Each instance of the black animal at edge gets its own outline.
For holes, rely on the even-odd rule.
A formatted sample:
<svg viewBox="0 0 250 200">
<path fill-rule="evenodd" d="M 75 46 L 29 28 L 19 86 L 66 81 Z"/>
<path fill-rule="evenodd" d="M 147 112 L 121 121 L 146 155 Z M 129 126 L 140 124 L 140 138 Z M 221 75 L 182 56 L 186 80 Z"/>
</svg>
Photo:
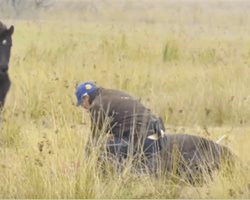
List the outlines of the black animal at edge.
<svg viewBox="0 0 250 200">
<path fill-rule="evenodd" d="M 12 39 L 12 35 L 14 32 L 14 26 L 12 26 L 9 28 L 0 21 L 0 117 L 4 106 L 6 97 L 11 85 L 11 82 L 8 73 L 10 56 L 11 56 Z"/>
</svg>

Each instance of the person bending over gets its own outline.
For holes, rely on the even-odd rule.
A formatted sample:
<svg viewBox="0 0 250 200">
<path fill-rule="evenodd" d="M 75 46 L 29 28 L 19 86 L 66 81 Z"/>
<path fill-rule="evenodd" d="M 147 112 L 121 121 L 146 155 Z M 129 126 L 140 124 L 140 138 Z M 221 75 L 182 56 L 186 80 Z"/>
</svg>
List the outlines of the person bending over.
<svg viewBox="0 0 250 200">
<path fill-rule="evenodd" d="M 124 149 L 131 149 L 130 153 L 135 154 L 138 150 L 143 149 L 144 153 L 150 151 L 149 153 L 153 153 L 152 151 L 160 151 L 163 145 L 163 141 L 161 138 L 165 137 L 165 128 L 160 117 L 158 117 L 151 112 L 151 110 L 144 106 L 139 99 L 134 97 L 125 91 L 113 89 L 108 89 L 96 86 L 93 82 L 89 81 L 79 84 L 75 94 L 77 98 L 77 106 L 81 106 L 90 113 L 91 121 L 91 131 L 93 137 L 99 137 L 98 132 L 109 133 L 115 138 L 115 141 L 120 141 L 122 140 L 129 141 L 129 148 Z M 157 144 L 155 148 L 149 147 L 152 143 L 152 141 Z"/>
</svg>

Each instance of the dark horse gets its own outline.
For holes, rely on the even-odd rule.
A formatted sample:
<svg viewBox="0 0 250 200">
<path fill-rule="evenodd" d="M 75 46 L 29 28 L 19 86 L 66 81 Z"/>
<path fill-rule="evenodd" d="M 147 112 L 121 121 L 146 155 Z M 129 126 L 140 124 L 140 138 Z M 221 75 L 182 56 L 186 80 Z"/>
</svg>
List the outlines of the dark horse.
<svg viewBox="0 0 250 200">
<path fill-rule="evenodd" d="M 219 144 L 219 141 L 214 141 L 194 135 L 179 133 L 177 134 L 168 134 L 162 139 L 165 141 L 162 150 L 159 152 L 154 153 L 154 145 L 157 144 L 156 140 L 147 138 L 145 141 L 143 149 L 144 153 L 148 156 L 148 161 L 142 163 L 142 164 L 135 161 L 136 171 L 142 171 L 144 164 L 150 171 L 159 175 L 163 173 L 169 177 L 178 177 L 174 180 L 188 182 L 194 185 L 203 185 L 208 180 L 213 180 L 213 172 L 215 171 L 220 172 L 223 167 L 227 177 L 231 176 L 234 169 L 236 161 L 236 155 L 228 148 Z M 107 140 L 108 158 L 112 163 L 119 167 L 119 171 L 122 170 L 124 161 L 127 156 L 127 150 L 129 147 L 129 142 L 122 139 L 110 137 L 112 138 Z M 102 157 L 99 161 L 102 163 L 108 159 L 107 158 Z"/>
<path fill-rule="evenodd" d="M 1 112 L 4 105 L 6 96 L 10 88 L 11 82 L 8 74 L 9 62 L 11 53 L 12 41 L 12 35 L 14 31 L 14 26 L 12 26 L 8 29 L 1 21 L 0 23 L 0 115 L 1 117 Z"/>
</svg>

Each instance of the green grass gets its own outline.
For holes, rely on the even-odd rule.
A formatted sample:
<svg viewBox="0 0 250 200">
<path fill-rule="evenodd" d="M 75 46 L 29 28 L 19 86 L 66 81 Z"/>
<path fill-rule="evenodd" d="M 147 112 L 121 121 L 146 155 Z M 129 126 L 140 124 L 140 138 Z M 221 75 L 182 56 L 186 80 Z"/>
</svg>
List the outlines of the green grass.
<svg viewBox="0 0 250 200">
<path fill-rule="evenodd" d="M 239 167 L 239 169 L 231 181 L 221 176 L 207 186 L 198 188 L 177 185 L 166 179 L 155 180 L 147 176 L 138 178 L 127 172 L 117 177 L 112 171 L 105 179 L 101 178 L 100 171 L 96 166 L 96 161 L 98 150 L 94 151 L 92 160 L 87 161 L 83 160 L 83 152 L 86 138 L 89 133 L 89 114 L 75 106 L 76 100 L 74 95 L 76 83 L 91 80 L 100 86 L 125 90 L 140 98 L 142 102 L 163 118 L 169 133 L 184 132 L 194 134 L 215 140 L 227 133 L 228 138 L 222 143 L 230 147 L 239 157 L 245 166 L 249 164 L 249 113 L 250 51 L 249 30 L 247 26 L 248 16 L 241 26 L 235 18 L 229 23 L 228 14 L 214 15 L 201 12 L 198 8 L 187 18 L 177 9 L 171 8 L 169 13 L 176 13 L 176 22 L 170 14 L 152 16 L 153 11 L 149 11 L 146 16 L 154 19 L 158 23 L 148 22 L 137 24 L 131 22 L 123 23 L 81 23 L 73 17 L 67 21 L 59 20 L 40 22 L 16 21 L 10 68 L 9 72 L 12 84 L 4 110 L 0 144 L 0 198 L 220 198 L 249 198 L 250 192 L 248 167 Z M 117 20 L 125 20 L 125 14 L 116 12 L 110 8 L 105 15 L 107 21 L 117 14 Z M 80 162 L 80 167 L 67 173 L 63 170 L 63 166 L 71 162 Z M 225 22 L 231 36 L 225 35 L 225 30 L 219 26 Z M 190 20 L 194 23 L 200 23 L 201 28 L 190 25 Z M 210 28 L 206 26 L 211 18 L 215 18 Z M 168 27 L 160 23 L 169 22 Z"/>
</svg>

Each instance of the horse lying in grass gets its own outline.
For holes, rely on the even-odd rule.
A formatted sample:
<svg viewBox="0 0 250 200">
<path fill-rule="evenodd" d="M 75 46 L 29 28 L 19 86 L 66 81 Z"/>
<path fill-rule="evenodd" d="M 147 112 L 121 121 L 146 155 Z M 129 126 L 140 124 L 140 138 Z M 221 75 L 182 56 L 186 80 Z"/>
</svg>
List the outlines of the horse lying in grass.
<svg viewBox="0 0 250 200">
<path fill-rule="evenodd" d="M 142 149 L 144 154 L 137 155 L 133 155 L 132 170 L 140 174 L 144 169 L 144 173 L 148 172 L 157 176 L 168 176 L 177 180 L 183 180 L 184 182 L 188 182 L 193 185 L 203 185 L 208 179 L 213 180 L 212 174 L 216 171 L 219 172 L 226 168 L 227 176 L 232 174 L 236 160 L 236 157 L 230 149 L 224 146 L 219 144 L 222 138 L 216 142 L 202 137 L 188 134 L 178 133 L 180 134 L 167 134 L 164 138 L 165 141 L 164 146 L 161 150 L 155 153 L 154 149 L 158 147 L 155 139 L 151 138 L 146 138 L 144 145 Z M 107 151 L 106 155 L 102 154 L 99 160 L 99 164 L 105 170 L 105 165 L 109 163 L 115 164 L 117 170 L 121 172 L 125 168 L 128 157 L 129 141 L 125 141 L 124 139 L 109 137 L 106 144 Z M 144 155 L 145 159 L 141 159 Z"/>
</svg>

